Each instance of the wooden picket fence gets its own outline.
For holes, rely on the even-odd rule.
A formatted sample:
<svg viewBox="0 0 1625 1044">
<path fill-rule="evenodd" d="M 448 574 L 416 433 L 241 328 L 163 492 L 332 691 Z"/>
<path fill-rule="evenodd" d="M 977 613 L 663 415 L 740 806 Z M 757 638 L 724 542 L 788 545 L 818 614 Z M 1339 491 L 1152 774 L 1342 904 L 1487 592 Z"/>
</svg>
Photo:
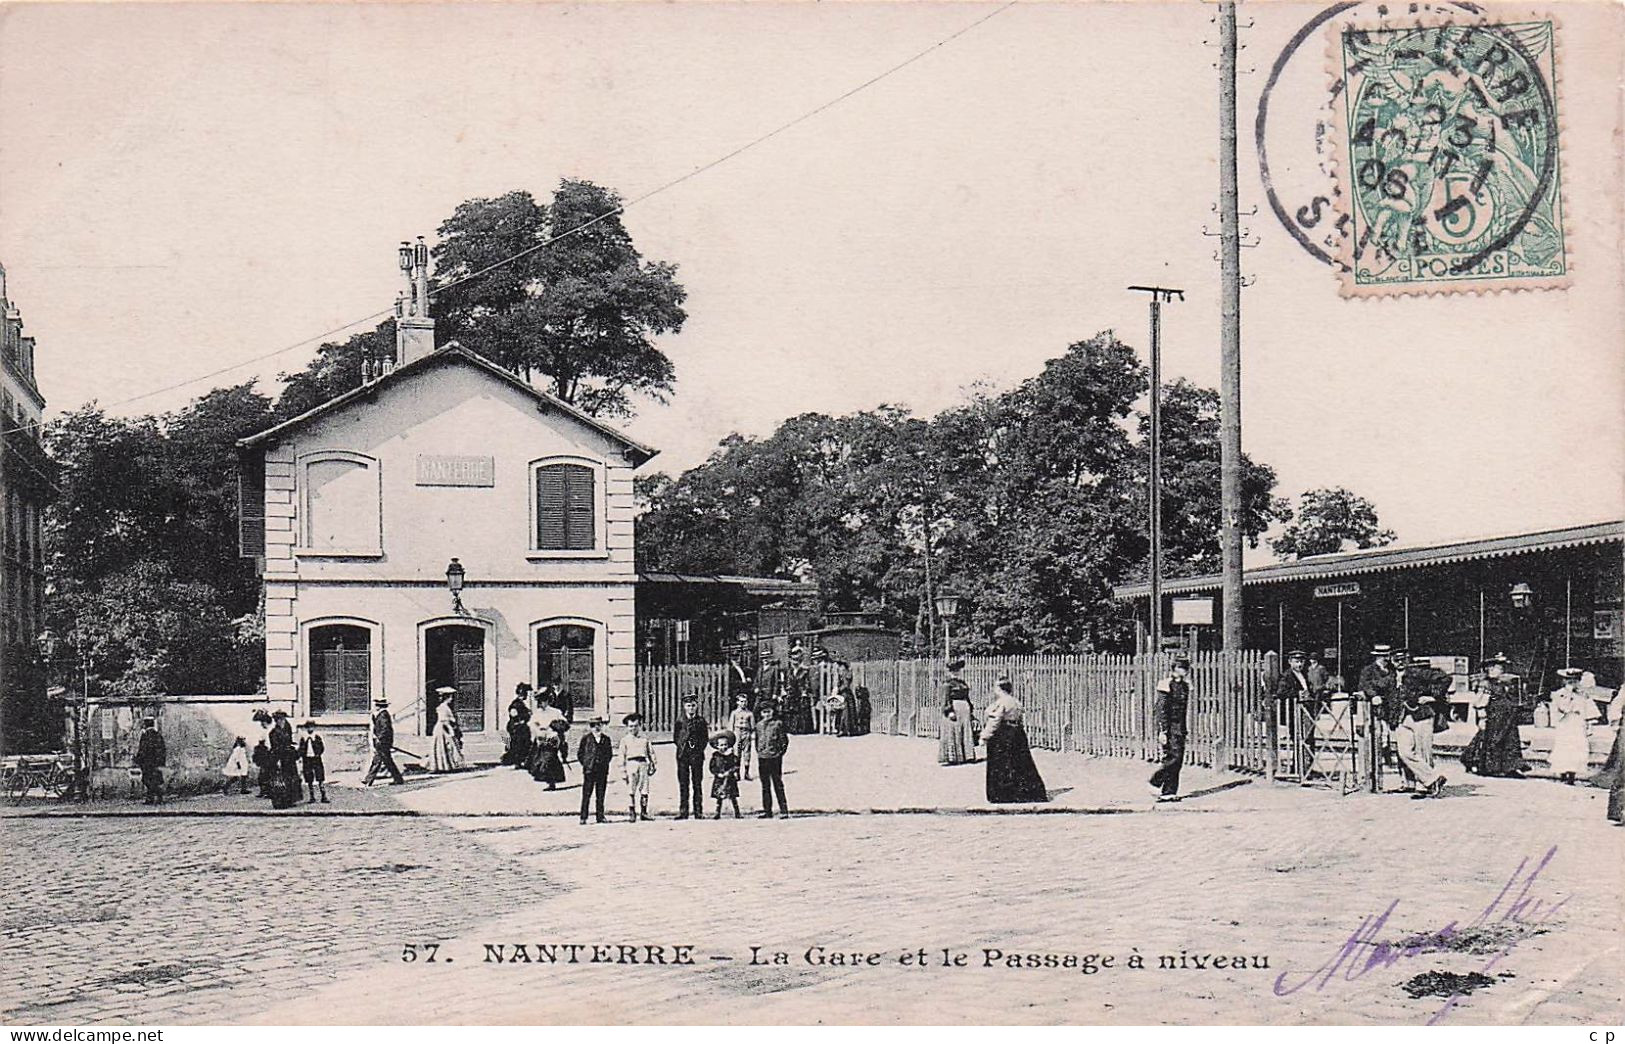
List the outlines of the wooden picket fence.
<svg viewBox="0 0 1625 1044">
<path fill-rule="evenodd" d="M 645 717 L 646 729 L 653 733 L 670 732 L 680 715 L 682 697 L 691 693 L 698 696 L 700 713 L 709 721 L 715 723 L 727 721 L 731 710 L 728 698 L 727 666 L 723 664 L 684 664 L 664 667 L 639 667 L 636 674 L 637 706 Z"/>
<path fill-rule="evenodd" d="M 963 677 L 971 687 L 973 707 L 982 708 L 995 696 L 997 679 L 1008 675 L 1021 705 L 1030 744 L 1044 750 L 1152 760 L 1160 755 L 1153 718 L 1155 684 L 1171 667 L 1172 655 L 1096 655 L 969 657 Z M 1267 674 L 1263 653 L 1205 653 L 1192 657 L 1187 764 L 1263 774 L 1272 772 Z M 942 660 L 882 660 L 851 663 L 853 685 L 868 688 L 871 706 L 870 725 L 874 733 L 935 739 L 947 674 Z M 697 692 L 706 718 L 722 722 L 728 715 L 726 667 L 719 664 L 638 669 L 638 704 L 654 731 L 672 728 L 683 693 Z M 810 670 L 807 683 L 818 703 L 836 687 L 837 666 L 823 663 Z"/>
</svg>

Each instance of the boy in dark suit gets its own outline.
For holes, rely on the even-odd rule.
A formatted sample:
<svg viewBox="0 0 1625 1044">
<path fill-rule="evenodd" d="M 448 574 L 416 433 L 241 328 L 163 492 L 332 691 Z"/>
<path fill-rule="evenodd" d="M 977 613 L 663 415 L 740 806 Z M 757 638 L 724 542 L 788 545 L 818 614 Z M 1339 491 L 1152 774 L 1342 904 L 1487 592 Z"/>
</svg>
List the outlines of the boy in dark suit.
<svg viewBox="0 0 1625 1044">
<path fill-rule="evenodd" d="M 325 790 L 325 771 L 323 757 L 325 747 L 323 739 L 317 732 L 317 723 L 313 720 L 307 720 L 301 727 L 303 733 L 298 740 L 298 751 L 302 768 L 302 772 L 309 794 L 307 803 L 315 803 L 317 799 L 317 789 L 320 789 L 320 803 L 330 803 Z"/>
<path fill-rule="evenodd" d="M 680 809 L 678 819 L 689 819 L 691 793 L 693 801 L 693 811 L 696 818 L 703 818 L 704 797 L 702 789 L 706 754 L 709 742 L 708 722 L 698 712 L 698 697 L 694 694 L 687 694 L 682 699 L 682 715 L 675 724 L 673 736 L 680 794 Z"/>
<path fill-rule="evenodd" d="M 606 822 L 604 806 L 610 764 L 614 756 L 614 746 L 609 737 L 603 733 L 604 718 L 594 717 L 589 721 L 590 731 L 582 737 L 578 746 L 577 757 L 583 773 L 580 813 L 580 822 L 583 826 L 588 822 L 589 799 L 596 795 L 596 823 Z"/>
</svg>

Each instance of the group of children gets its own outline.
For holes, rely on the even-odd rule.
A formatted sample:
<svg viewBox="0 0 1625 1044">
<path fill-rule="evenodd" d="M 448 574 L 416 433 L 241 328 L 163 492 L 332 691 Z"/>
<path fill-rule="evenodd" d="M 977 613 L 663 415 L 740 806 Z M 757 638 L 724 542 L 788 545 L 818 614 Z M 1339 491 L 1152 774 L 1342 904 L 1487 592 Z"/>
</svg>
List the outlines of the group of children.
<svg viewBox="0 0 1625 1044">
<path fill-rule="evenodd" d="M 236 737 L 223 770 L 223 793 L 229 793 L 234 783 L 245 796 L 249 791 L 250 764 L 256 770 L 259 796 L 271 799 L 276 807 L 290 807 L 299 798 L 301 777 L 309 795 L 307 803 L 330 802 L 325 787 L 324 742 L 313 719 L 305 721 L 296 740 L 286 712 L 278 710 L 268 716 L 261 710 L 253 718 L 265 730 L 251 753 L 243 736 Z"/>
<path fill-rule="evenodd" d="M 762 792 L 762 809 L 758 818 L 774 818 L 773 803 L 776 797 L 780 816 L 789 816 L 782 776 L 782 760 L 788 746 L 788 735 L 771 702 L 752 712 L 747 695 L 739 695 L 729 721 L 729 727 L 710 734 L 708 722 L 698 714 L 698 697 L 691 694 L 682 699 L 683 710 L 673 733 L 680 800 L 678 819 L 693 818 L 704 818 L 700 781 L 707 748 L 712 751 L 707 768 L 711 776 L 710 795 L 715 804 L 712 819 L 721 819 L 726 802 L 736 819 L 742 817 L 739 801 L 739 779 L 751 779 L 751 755 L 754 750 Z M 627 730 L 615 751 L 615 762 L 628 789 L 630 822 L 651 820 L 648 809 L 650 783 L 658 768 L 652 741 L 644 731 L 644 715 L 635 711 L 622 718 Z M 581 758 L 585 773 L 580 822 L 587 823 L 589 793 L 597 783 L 597 821 L 603 822 L 603 782 L 586 768 L 590 756 Z M 592 720 L 592 735 L 583 739 L 583 755 L 592 737 L 600 736 L 604 719 Z M 607 763 L 601 777 L 607 780 Z"/>
</svg>

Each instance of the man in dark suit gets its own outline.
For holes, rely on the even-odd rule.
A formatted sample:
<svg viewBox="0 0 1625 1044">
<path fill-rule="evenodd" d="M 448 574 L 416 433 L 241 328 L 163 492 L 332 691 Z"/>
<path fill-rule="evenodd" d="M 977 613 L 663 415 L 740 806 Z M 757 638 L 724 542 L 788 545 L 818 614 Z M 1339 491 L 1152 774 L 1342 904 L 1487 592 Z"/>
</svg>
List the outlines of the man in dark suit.
<svg viewBox="0 0 1625 1044">
<path fill-rule="evenodd" d="M 693 807 L 696 818 L 702 818 L 704 793 L 702 789 L 705 759 L 709 741 L 708 722 L 698 713 L 698 697 L 692 693 L 683 697 L 681 714 L 674 727 L 673 739 L 676 753 L 677 772 L 680 791 L 680 809 L 677 819 L 688 819 L 690 812 L 690 792 L 692 791 Z"/>
<path fill-rule="evenodd" d="M 1389 760 L 1388 733 L 1391 729 L 1389 715 L 1396 713 L 1399 696 L 1397 689 L 1397 676 L 1391 661 L 1393 650 L 1387 644 L 1377 644 L 1371 649 L 1372 661 L 1363 668 L 1359 677 L 1357 691 L 1363 694 L 1368 702 L 1373 742 L 1381 758 Z"/>
<path fill-rule="evenodd" d="M 1181 655 L 1174 658 L 1170 675 L 1159 681 L 1156 687 L 1154 705 L 1154 723 L 1162 753 L 1161 764 L 1150 780 L 1150 786 L 1158 795 L 1158 802 L 1177 802 L 1180 772 L 1185 752 L 1188 719 L 1187 712 L 1190 688 L 1186 677 L 1191 663 L 1187 656 Z"/>
<path fill-rule="evenodd" d="M 141 770 L 143 786 L 145 790 L 144 803 L 151 805 L 162 803 L 163 767 L 167 758 L 165 743 L 155 724 L 155 718 L 143 718 L 143 731 L 140 737 L 134 763 Z"/>
<path fill-rule="evenodd" d="M 589 798 L 596 797 L 596 823 L 606 822 L 604 807 L 610 765 L 614 757 L 614 746 L 609 737 L 602 732 L 606 720 L 601 717 L 595 717 L 589 720 L 590 731 L 581 737 L 577 752 L 578 762 L 582 770 L 582 793 L 580 811 L 580 822 L 583 826 L 588 822 Z"/>
<path fill-rule="evenodd" d="M 381 696 L 374 700 L 375 709 L 372 721 L 373 760 L 362 782 L 370 787 L 380 770 L 387 771 L 391 777 L 391 785 L 404 784 L 404 779 L 393 758 L 394 740 L 393 723 L 386 698 Z"/>
</svg>

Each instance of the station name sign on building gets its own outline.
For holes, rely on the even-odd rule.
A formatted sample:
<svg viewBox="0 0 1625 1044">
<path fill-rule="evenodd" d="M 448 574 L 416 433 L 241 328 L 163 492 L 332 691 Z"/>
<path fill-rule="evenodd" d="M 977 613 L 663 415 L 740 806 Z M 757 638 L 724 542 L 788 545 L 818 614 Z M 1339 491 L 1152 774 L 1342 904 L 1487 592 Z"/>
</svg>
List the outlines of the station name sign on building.
<svg viewBox="0 0 1625 1044">
<path fill-rule="evenodd" d="M 1361 594 L 1361 589 L 1359 583 L 1353 581 L 1340 583 L 1316 586 L 1313 591 L 1313 597 L 1318 598 L 1339 598 L 1357 596 Z"/>
<path fill-rule="evenodd" d="M 416 459 L 417 468 L 416 485 L 423 486 L 491 487 L 494 483 L 494 459 L 490 456 L 471 456 L 419 454 Z"/>
</svg>

